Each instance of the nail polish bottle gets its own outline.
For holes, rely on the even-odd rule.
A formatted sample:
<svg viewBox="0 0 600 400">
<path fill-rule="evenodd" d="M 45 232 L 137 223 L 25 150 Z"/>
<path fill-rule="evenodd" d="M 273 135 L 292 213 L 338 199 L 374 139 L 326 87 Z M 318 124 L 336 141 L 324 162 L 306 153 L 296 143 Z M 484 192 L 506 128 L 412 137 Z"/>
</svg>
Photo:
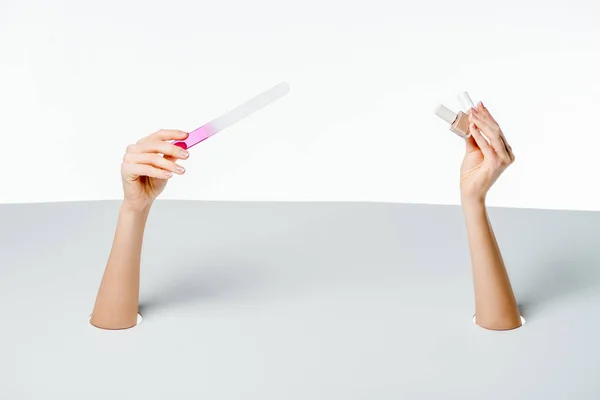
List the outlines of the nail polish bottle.
<svg viewBox="0 0 600 400">
<path fill-rule="evenodd" d="M 450 130 L 459 136 L 466 139 L 470 136 L 468 116 L 467 114 L 470 109 L 476 107 L 466 91 L 461 93 L 457 96 L 463 110 L 456 113 L 441 104 L 436 108 L 435 113 L 441 118 L 450 124 Z"/>
<path fill-rule="evenodd" d="M 471 108 L 475 108 L 475 105 L 472 100 L 468 93 L 466 91 L 462 92 L 457 96 L 459 101 L 460 102 L 464 112 L 467 113 Z"/>
<path fill-rule="evenodd" d="M 440 104 L 436 107 L 435 114 L 450 124 L 450 131 L 465 139 L 470 136 L 468 115 L 461 111 L 457 113 Z"/>
</svg>

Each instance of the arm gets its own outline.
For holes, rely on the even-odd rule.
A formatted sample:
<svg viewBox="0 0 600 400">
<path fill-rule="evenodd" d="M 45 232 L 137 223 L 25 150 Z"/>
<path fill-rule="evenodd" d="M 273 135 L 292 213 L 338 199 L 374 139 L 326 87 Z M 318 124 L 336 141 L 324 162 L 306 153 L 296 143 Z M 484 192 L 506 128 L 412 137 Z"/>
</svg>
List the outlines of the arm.
<svg viewBox="0 0 600 400">
<path fill-rule="evenodd" d="M 144 231 L 150 208 L 141 210 L 131 209 L 123 205 L 119 213 L 116 231 L 111 252 L 99 289 L 91 321 L 94 326 L 110 329 L 122 329 L 135 326 L 137 321 L 139 290 L 141 251 Z"/>
<path fill-rule="evenodd" d="M 135 326 L 137 321 L 140 274 L 140 262 L 144 230 L 153 202 L 164 189 L 168 180 L 175 173 L 181 175 L 185 170 L 173 161 L 187 158 L 189 153 L 165 141 L 170 140 L 187 138 L 187 133 L 179 131 L 162 130 L 128 147 L 121 168 L 124 192 L 124 200 L 120 210 L 112 248 L 100 286 L 91 319 L 92 325 L 105 329 L 125 329 Z"/>
<path fill-rule="evenodd" d="M 476 321 L 479 326 L 494 330 L 507 330 L 521 327 L 521 320 L 517 304 L 505 265 L 486 210 L 485 199 L 488 191 L 502 173 L 516 159 L 499 126 L 485 107 L 480 103 L 469 113 L 471 137 L 467 139 L 467 150 L 461 170 L 461 202 L 465 219 L 470 250 L 474 285 Z"/>
<path fill-rule="evenodd" d="M 489 219 L 484 202 L 476 201 L 465 201 L 462 205 L 466 223 L 467 233 L 471 256 L 475 297 L 475 308 L 477 324 L 488 329 L 501 330 L 517 328 L 521 325 L 520 316 L 505 265 Z"/>
</svg>

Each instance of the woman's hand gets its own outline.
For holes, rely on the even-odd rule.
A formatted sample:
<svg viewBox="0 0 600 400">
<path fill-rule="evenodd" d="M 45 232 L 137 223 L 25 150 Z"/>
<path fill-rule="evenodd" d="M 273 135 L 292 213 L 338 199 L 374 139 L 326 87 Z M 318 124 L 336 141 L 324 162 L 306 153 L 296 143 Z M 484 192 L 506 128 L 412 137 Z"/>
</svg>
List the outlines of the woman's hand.
<svg viewBox="0 0 600 400">
<path fill-rule="evenodd" d="M 510 330 L 522 325 L 516 300 L 510 281 L 485 205 L 485 198 L 488 191 L 503 172 L 515 159 L 512 149 L 508 144 L 500 127 L 483 104 L 479 103 L 476 108 L 472 108 L 469 113 L 470 131 L 471 135 L 466 141 L 466 152 L 461 169 L 461 193 L 463 210 L 465 218 L 471 258 L 475 296 L 476 323 L 481 327 L 494 330 Z"/>
<path fill-rule="evenodd" d="M 140 262 L 144 230 L 152 203 L 164 189 L 168 180 L 174 174 L 183 174 L 186 170 L 177 164 L 175 160 L 188 158 L 188 152 L 166 141 L 186 139 L 188 133 L 175 130 L 161 130 L 127 147 L 121 168 L 124 194 L 124 201 L 120 211 L 112 248 L 100 286 L 91 319 L 92 325 L 105 329 L 125 329 L 136 325 L 139 303 Z"/>
<path fill-rule="evenodd" d="M 121 166 L 121 170 L 124 194 L 124 206 L 129 209 L 136 210 L 143 210 L 149 208 L 153 202 L 164 189 L 168 180 L 175 174 L 182 175 L 186 170 L 174 161 L 181 159 L 186 159 L 190 156 L 188 152 L 168 142 L 170 140 L 181 140 L 187 138 L 188 133 L 177 130 L 161 130 L 140 140 L 136 144 L 128 146 Z"/>
<path fill-rule="evenodd" d="M 500 127 L 484 105 L 480 102 L 476 108 L 472 108 L 469 113 L 470 129 L 471 136 L 466 141 L 466 153 L 461 168 L 461 175 L 460 188 L 463 201 L 484 201 L 488 191 L 507 167 L 514 162 L 515 157 Z"/>
</svg>

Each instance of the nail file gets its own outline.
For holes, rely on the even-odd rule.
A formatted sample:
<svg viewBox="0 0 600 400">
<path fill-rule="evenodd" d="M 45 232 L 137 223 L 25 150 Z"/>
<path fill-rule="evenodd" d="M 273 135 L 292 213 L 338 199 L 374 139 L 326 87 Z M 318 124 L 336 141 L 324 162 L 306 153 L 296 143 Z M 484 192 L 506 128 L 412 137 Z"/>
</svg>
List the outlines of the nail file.
<svg viewBox="0 0 600 400">
<path fill-rule="evenodd" d="M 276 85 L 270 89 L 258 95 L 226 113 L 218 117 L 189 133 L 188 137 L 185 140 L 175 141 L 171 143 L 184 149 L 188 149 L 221 131 L 231 126 L 289 93 L 290 88 L 287 83 L 283 82 Z"/>
</svg>

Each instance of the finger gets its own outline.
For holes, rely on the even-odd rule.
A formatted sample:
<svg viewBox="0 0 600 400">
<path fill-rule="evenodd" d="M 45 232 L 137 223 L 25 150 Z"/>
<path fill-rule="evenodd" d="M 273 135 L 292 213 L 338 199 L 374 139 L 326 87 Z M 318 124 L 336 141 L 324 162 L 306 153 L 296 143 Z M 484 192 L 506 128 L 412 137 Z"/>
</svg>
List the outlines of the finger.
<svg viewBox="0 0 600 400">
<path fill-rule="evenodd" d="M 500 132 L 500 136 L 504 144 L 511 161 L 514 161 L 515 157 L 511 147 L 508 142 L 503 132 L 501 130 Z"/>
<path fill-rule="evenodd" d="M 127 153 L 134 153 L 138 154 L 145 153 L 157 153 L 162 154 L 166 156 L 170 156 L 177 159 L 187 159 L 189 156 L 189 152 L 179 147 L 167 142 L 156 140 L 150 141 L 144 141 L 137 144 L 128 146 Z"/>
<path fill-rule="evenodd" d="M 507 147 L 502 137 L 500 136 L 496 136 L 491 138 L 490 139 L 490 145 L 498 156 L 503 160 L 506 162 L 510 162 L 511 160 Z"/>
<path fill-rule="evenodd" d="M 498 126 L 498 130 L 500 128 L 499 127 L 497 123 L 486 108 L 482 105 L 484 104 L 480 102 L 475 110 L 476 117 L 482 121 L 483 121 L 491 127 Z"/>
<path fill-rule="evenodd" d="M 472 135 L 472 133 L 470 136 L 465 139 L 466 147 L 466 153 L 470 153 L 474 151 L 478 151 L 479 149 L 479 147 L 476 142 Z"/>
<path fill-rule="evenodd" d="M 483 134 L 490 138 L 490 142 L 493 148 L 504 161 L 514 162 L 515 158 L 514 154 L 504 134 L 500 128 L 499 125 L 493 117 L 483 102 L 479 102 L 476 108 L 472 113 L 474 122 L 482 127 L 483 127 Z"/>
<path fill-rule="evenodd" d="M 138 143 L 149 141 L 158 140 L 162 141 L 173 140 L 182 140 L 187 138 L 189 134 L 186 131 L 162 129 L 140 140 Z"/>
<path fill-rule="evenodd" d="M 510 159 L 511 163 L 515 161 L 515 156 L 513 152 L 512 148 L 508 143 L 503 135 L 502 134 L 502 139 L 506 148 L 508 154 Z"/>
<path fill-rule="evenodd" d="M 482 102 L 479 102 L 477 108 L 484 117 L 489 119 L 492 123 L 497 124 L 497 122 L 487 108 Z"/>
<path fill-rule="evenodd" d="M 471 136 L 474 140 L 479 148 L 482 152 L 486 158 L 492 158 L 496 156 L 493 150 L 490 146 L 485 137 L 481 133 L 477 126 L 474 124 L 470 124 L 469 128 L 471 133 Z"/>
<path fill-rule="evenodd" d="M 472 109 L 472 113 L 475 124 L 489 140 L 490 145 L 494 151 L 503 162 L 509 164 L 512 162 L 512 158 L 508 149 L 505 143 L 505 139 L 501 130 L 498 125 L 489 118 L 485 118 L 483 113 L 475 109 Z"/>
<path fill-rule="evenodd" d="M 470 109 L 468 112 L 468 120 L 470 124 L 472 124 L 470 123 L 476 124 L 476 120 L 474 115 L 473 113 L 473 109 Z"/>
<path fill-rule="evenodd" d="M 500 137 L 502 134 L 500 127 L 490 119 L 485 117 L 482 113 L 472 108 L 472 118 L 471 118 L 476 125 L 483 133 L 487 137 L 491 140 Z"/>
<path fill-rule="evenodd" d="M 483 103 L 479 103 L 478 109 L 472 109 L 471 112 L 472 116 L 472 120 L 483 130 L 484 135 L 488 136 L 491 140 L 491 137 L 496 135 L 501 136 L 505 141 L 506 139 L 499 125 L 493 118 L 489 112 L 484 108 Z"/>
<path fill-rule="evenodd" d="M 123 175 L 127 177 L 128 180 L 135 180 L 141 176 L 145 176 L 158 179 L 168 179 L 173 176 L 172 172 L 164 170 L 154 167 L 150 165 L 140 164 L 136 164 L 122 163 L 122 169 Z"/>
<path fill-rule="evenodd" d="M 158 154 L 148 153 L 143 153 L 139 154 L 133 153 L 126 153 L 123 159 L 123 162 L 129 164 L 144 164 L 153 166 L 157 168 L 173 172 L 181 175 L 185 172 L 185 168 L 177 164 L 171 159 L 167 159 Z"/>
<path fill-rule="evenodd" d="M 489 119 L 484 117 L 482 112 L 472 107 L 471 112 L 471 120 L 476 124 L 479 129 L 483 131 L 484 135 L 491 139 L 490 135 L 499 135 L 499 127 L 495 126 Z"/>
<path fill-rule="evenodd" d="M 491 147 L 501 159 L 502 159 L 506 162 L 510 161 L 511 158 L 506 144 L 505 139 L 501 131 L 491 128 L 484 123 L 480 120 L 476 118 L 476 126 L 478 126 L 484 135 L 489 139 L 489 143 Z"/>
<path fill-rule="evenodd" d="M 491 145 L 494 149 L 496 153 L 504 162 L 509 163 L 511 162 L 511 158 L 509 154 L 509 152 L 504 142 L 501 137 L 496 138 L 498 139 L 493 139 L 490 143 Z"/>
<path fill-rule="evenodd" d="M 504 140 L 509 153 L 510 154 L 514 157 L 514 153 L 512 148 L 508 143 L 504 137 L 503 140 Z"/>
</svg>

